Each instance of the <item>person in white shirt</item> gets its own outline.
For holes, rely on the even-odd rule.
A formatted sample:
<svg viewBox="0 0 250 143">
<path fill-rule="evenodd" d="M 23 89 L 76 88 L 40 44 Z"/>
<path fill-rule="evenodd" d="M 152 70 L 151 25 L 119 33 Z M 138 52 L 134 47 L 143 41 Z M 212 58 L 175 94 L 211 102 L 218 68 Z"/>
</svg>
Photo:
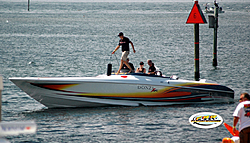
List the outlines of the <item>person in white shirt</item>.
<svg viewBox="0 0 250 143">
<path fill-rule="evenodd" d="M 235 133 L 236 130 L 236 126 L 239 120 L 240 120 L 239 127 L 239 131 L 240 143 L 250 143 L 250 97 L 248 93 L 242 93 L 240 96 L 240 102 L 237 106 L 233 114 L 234 118 L 233 123 L 233 132 Z"/>
</svg>

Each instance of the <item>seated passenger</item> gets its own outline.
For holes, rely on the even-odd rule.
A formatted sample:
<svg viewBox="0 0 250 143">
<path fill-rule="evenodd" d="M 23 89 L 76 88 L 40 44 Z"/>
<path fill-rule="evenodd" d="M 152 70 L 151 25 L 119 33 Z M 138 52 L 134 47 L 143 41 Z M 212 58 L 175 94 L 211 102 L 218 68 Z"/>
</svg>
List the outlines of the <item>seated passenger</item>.
<svg viewBox="0 0 250 143">
<path fill-rule="evenodd" d="M 127 58 L 127 61 L 131 68 L 132 68 L 132 72 L 136 71 L 135 70 L 133 64 L 129 62 L 129 58 Z M 122 69 L 128 70 L 129 72 L 129 69 L 124 63 Z"/>
<path fill-rule="evenodd" d="M 148 73 L 150 75 L 155 75 L 156 71 L 156 69 L 154 65 L 154 63 L 152 63 L 152 60 L 148 60 L 147 62 L 149 66 Z"/>
<path fill-rule="evenodd" d="M 146 73 L 146 69 L 144 67 L 143 69 L 144 63 L 142 62 L 140 62 L 140 66 L 141 67 L 137 68 L 136 73 Z"/>
</svg>

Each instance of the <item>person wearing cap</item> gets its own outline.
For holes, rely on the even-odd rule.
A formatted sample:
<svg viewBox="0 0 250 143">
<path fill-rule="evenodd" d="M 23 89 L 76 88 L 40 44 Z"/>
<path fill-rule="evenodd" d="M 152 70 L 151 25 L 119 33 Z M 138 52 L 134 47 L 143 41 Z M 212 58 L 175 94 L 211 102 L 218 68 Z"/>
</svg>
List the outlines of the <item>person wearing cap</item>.
<svg viewBox="0 0 250 143">
<path fill-rule="evenodd" d="M 127 61 L 127 58 L 129 54 L 129 43 L 130 43 L 133 49 L 134 54 L 137 51 L 135 51 L 133 43 L 128 39 L 130 38 L 125 37 L 121 31 L 118 36 L 120 37 L 119 43 L 118 45 L 112 53 L 113 55 L 120 47 L 121 45 L 122 47 L 122 52 L 121 63 L 119 68 L 116 74 L 119 74 L 121 69 L 122 69 L 124 63 L 130 70 L 129 72 L 130 74 L 133 70 L 130 66 Z"/>
<path fill-rule="evenodd" d="M 137 68 L 136 73 L 146 73 L 146 69 L 144 67 L 143 69 L 144 63 L 142 62 L 140 62 L 140 66 L 141 67 Z"/>
<path fill-rule="evenodd" d="M 127 62 L 130 66 L 131 67 L 133 72 L 134 72 L 134 66 L 130 61 L 129 63 L 129 58 L 127 58 Z M 126 69 L 129 70 L 129 69 L 124 63 L 122 69 Z"/>
<path fill-rule="evenodd" d="M 237 106 L 233 114 L 234 117 L 233 122 L 233 131 L 235 134 L 236 130 L 236 126 L 238 122 L 238 120 L 240 120 L 239 127 L 239 133 L 240 143 L 250 143 L 250 97 L 248 93 L 242 93 L 240 96 L 240 102 Z"/>
</svg>

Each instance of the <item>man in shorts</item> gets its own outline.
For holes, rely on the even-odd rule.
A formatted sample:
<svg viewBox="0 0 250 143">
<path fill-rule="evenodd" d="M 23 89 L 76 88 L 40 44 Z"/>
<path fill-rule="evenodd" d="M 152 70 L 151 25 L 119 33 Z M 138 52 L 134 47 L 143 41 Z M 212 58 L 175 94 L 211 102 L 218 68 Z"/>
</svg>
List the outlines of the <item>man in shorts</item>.
<svg viewBox="0 0 250 143">
<path fill-rule="evenodd" d="M 124 37 L 124 36 L 122 32 L 120 32 L 118 36 L 120 37 L 119 43 L 118 45 L 112 53 L 113 55 L 120 47 L 121 45 L 122 47 L 122 52 L 121 63 L 119 68 L 116 74 L 119 74 L 121 69 L 122 69 L 124 63 L 130 70 L 129 73 L 131 73 L 133 71 L 129 64 L 128 64 L 127 60 L 129 53 L 129 43 L 130 43 L 133 49 L 134 54 L 137 51 L 135 51 L 133 43 L 128 39 L 130 38 Z"/>
<path fill-rule="evenodd" d="M 235 134 L 236 128 L 236 126 L 238 122 L 238 119 L 240 122 L 239 127 L 239 131 L 240 143 L 250 143 L 250 97 L 248 93 L 242 93 L 240 96 L 240 102 L 237 106 L 233 114 L 234 118 L 233 123 L 233 131 Z"/>
</svg>

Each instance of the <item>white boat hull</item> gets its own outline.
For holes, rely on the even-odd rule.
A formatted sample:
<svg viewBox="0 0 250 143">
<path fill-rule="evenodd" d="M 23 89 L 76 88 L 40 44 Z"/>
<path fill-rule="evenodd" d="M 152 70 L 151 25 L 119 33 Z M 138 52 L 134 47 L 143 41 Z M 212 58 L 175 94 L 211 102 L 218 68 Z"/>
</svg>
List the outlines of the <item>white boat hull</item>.
<svg viewBox="0 0 250 143">
<path fill-rule="evenodd" d="M 94 107 L 118 105 L 123 106 L 157 106 L 178 104 L 214 103 L 232 102 L 234 97 L 234 91 L 226 87 L 213 82 L 198 81 L 178 80 L 172 78 L 151 76 L 133 75 L 113 75 L 109 76 L 103 75 L 95 77 L 73 77 L 41 78 L 36 77 L 16 78 L 10 78 L 10 80 L 31 97 L 49 108 L 81 107 Z"/>
</svg>

